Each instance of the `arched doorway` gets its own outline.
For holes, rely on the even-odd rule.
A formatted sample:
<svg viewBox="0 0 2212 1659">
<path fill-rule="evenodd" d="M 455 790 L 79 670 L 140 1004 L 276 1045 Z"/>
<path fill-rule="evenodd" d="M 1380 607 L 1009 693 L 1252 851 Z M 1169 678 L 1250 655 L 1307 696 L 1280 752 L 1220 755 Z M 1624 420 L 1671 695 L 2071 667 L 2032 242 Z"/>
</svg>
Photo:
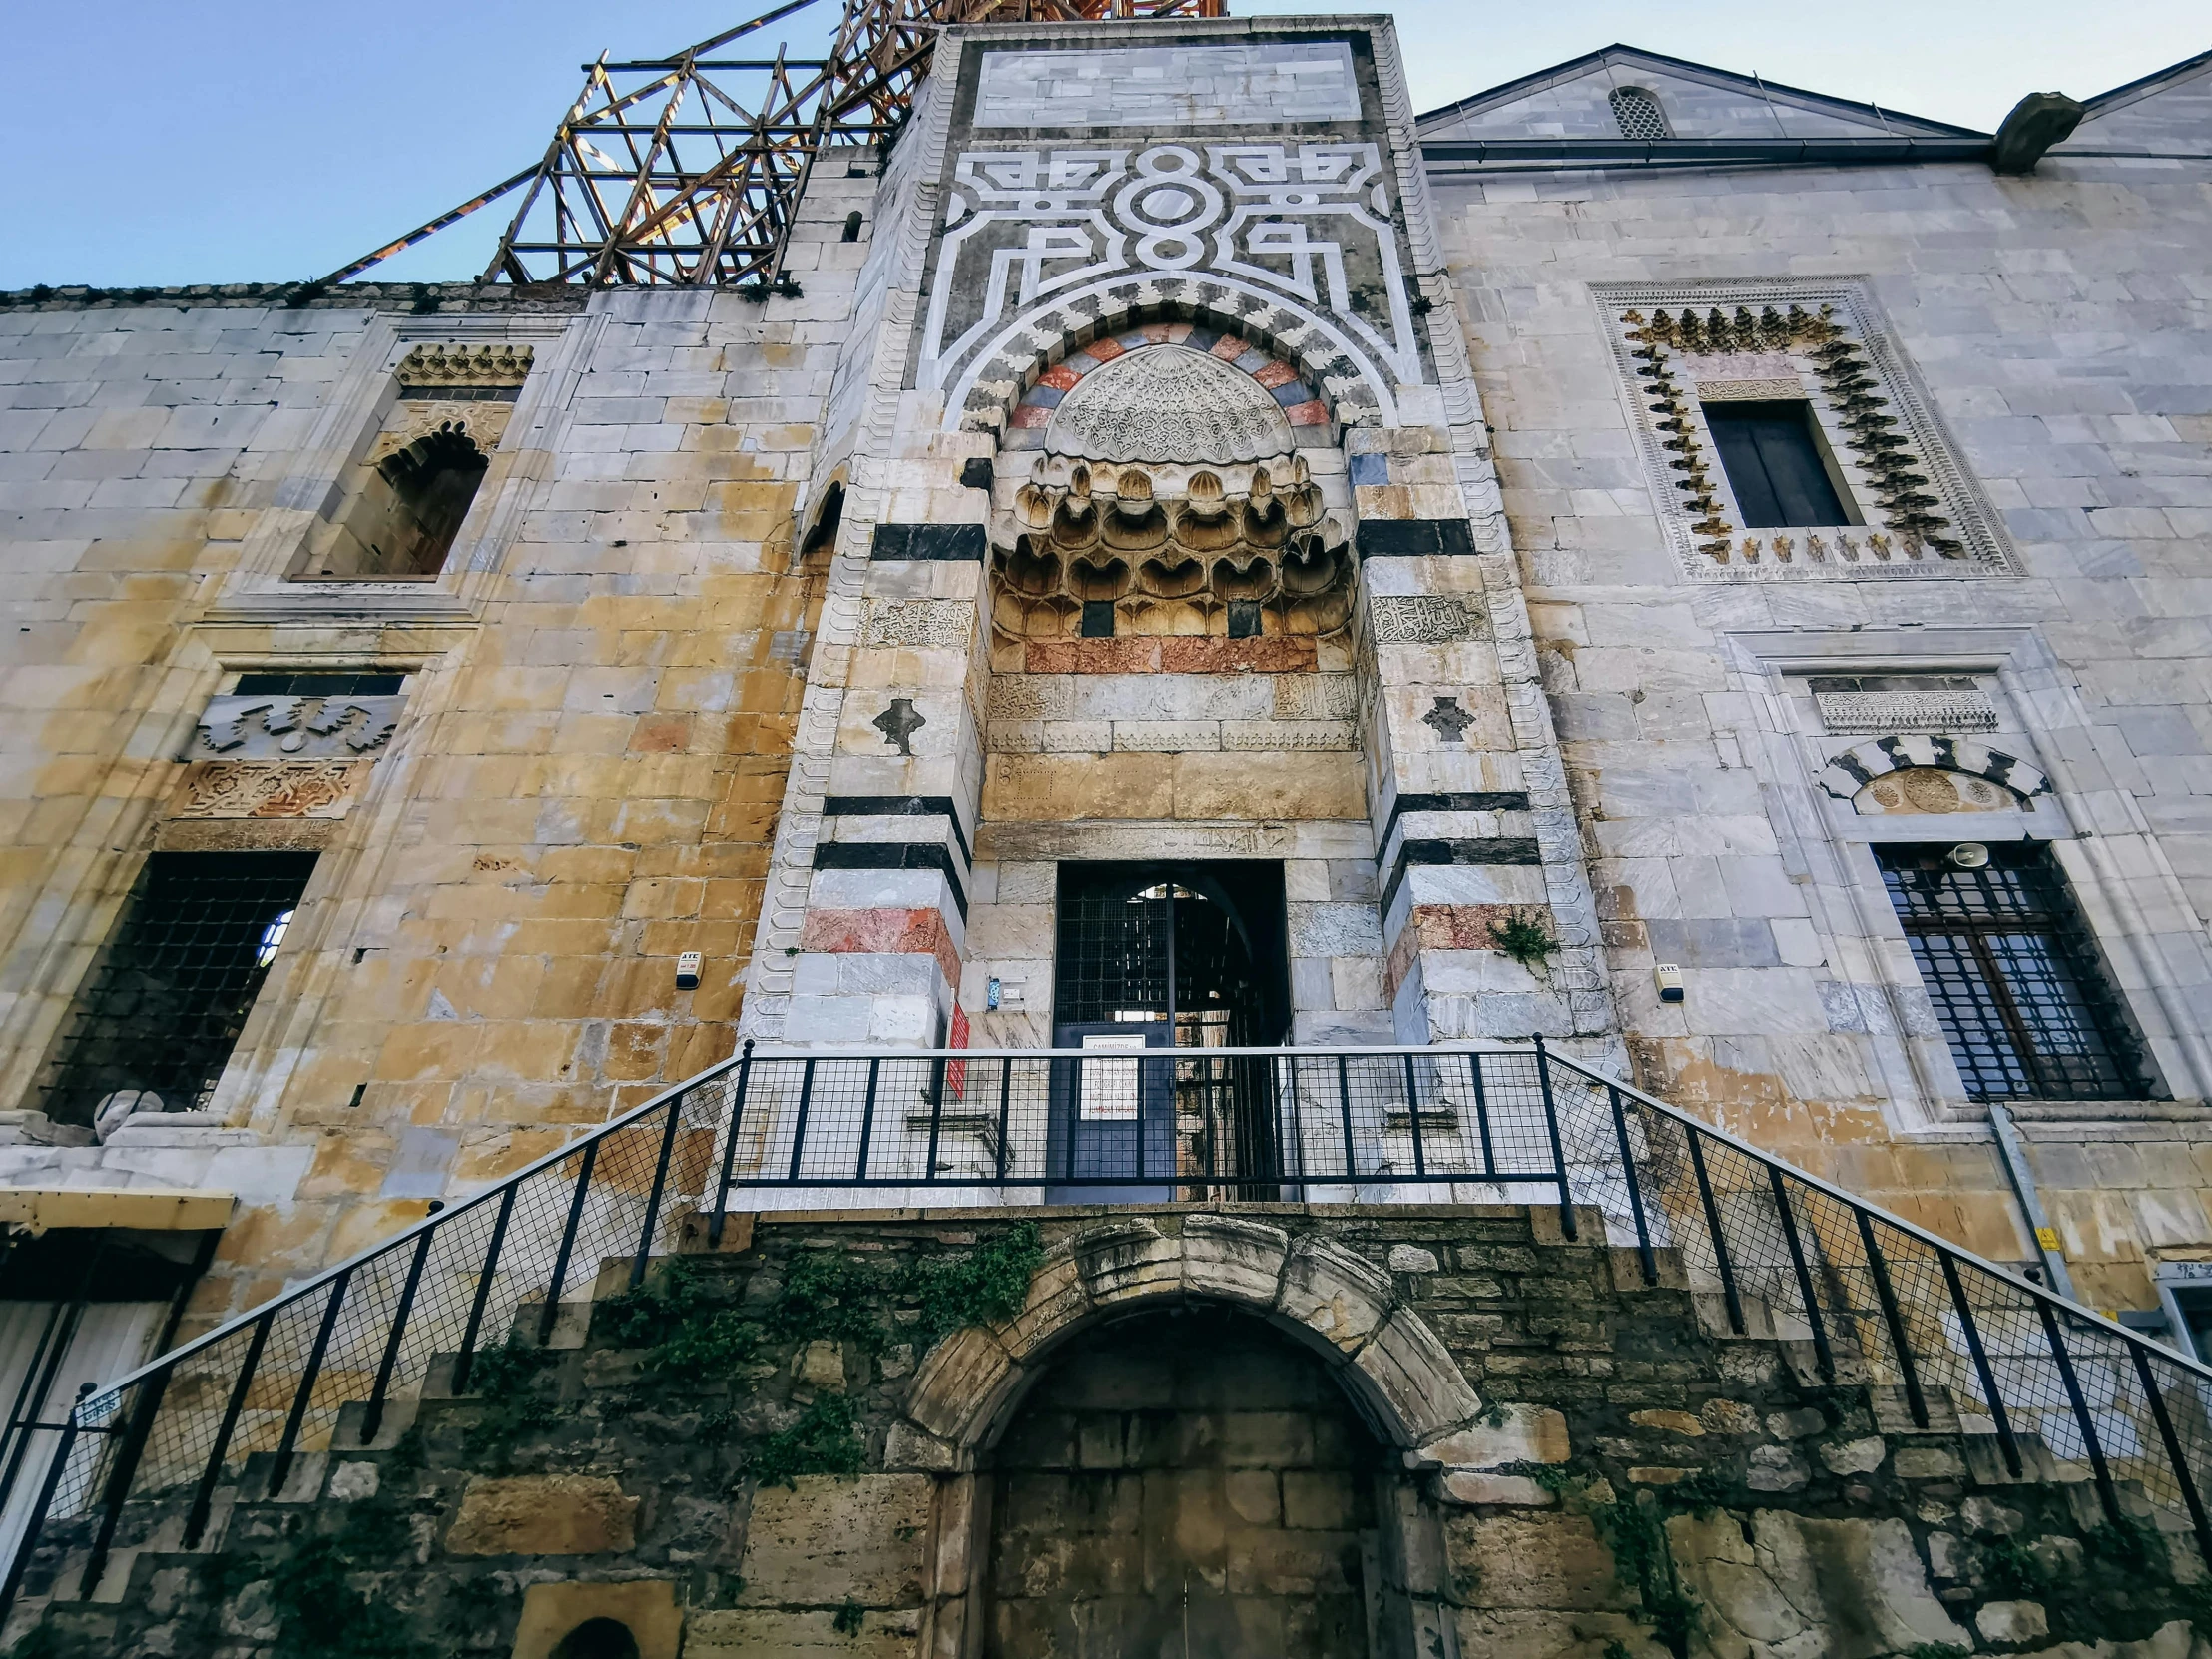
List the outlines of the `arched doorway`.
<svg viewBox="0 0 2212 1659">
<path fill-rule="evenodd" d="M 1388 1460 L 1321 1360 L 1259 1319 L 1219 1304 L 1196 1303 L 1107 1322 L 1072 1341 L 1029 1391 L 992 1457 L 986 1653 L 993 1659 L 1082 1654 L 1101 1659 L 1358 1659 L 1397 1650 L 1381 1521 L 1391 1491 Z"/>
<path fill-rule="evenodd" d="M 553 1659 L 638 1659 L 639 1648 L 630 1628 L 613 1618 L 594 1617 L 577 1626 L 553 1650 Z"/>
<path fill-rule="evenodd" d="M 1207 1050 L 1269 1045 L 1284 1039 L 1290 1024 L 1283 875 L 1280 863 L 1223 861 L 1198 863 L 1065 863 L 1060 866 L 1055 982 L 1055 1047 L 1108 1051 L 1173 1048 L 1172 1061 L 1071 1066 L 1055 1086 L 1049 1167 L 1068 1176 L 1065 1185 L 1047 1189 L 1047 1202 L 1134 1202 L 1191 1197 L 1276 1198 L 1284 1171 L 1272 1075 L 1266 1061 L 1208 1056 Z M 1106 1177 L 1127 1178 L 1129 1185 L 1099 1186 Z"/>
</svg>

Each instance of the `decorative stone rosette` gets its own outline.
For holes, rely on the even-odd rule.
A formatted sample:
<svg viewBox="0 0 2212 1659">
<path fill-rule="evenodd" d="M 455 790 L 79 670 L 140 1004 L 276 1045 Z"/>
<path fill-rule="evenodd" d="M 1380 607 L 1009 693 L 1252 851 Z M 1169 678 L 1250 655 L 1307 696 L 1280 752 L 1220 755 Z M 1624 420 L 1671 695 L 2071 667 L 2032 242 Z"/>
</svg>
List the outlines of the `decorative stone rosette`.
<svg viewBox="0 0 2212 1659">
<path fill-rule="evenodd" d="M 1059 456 L 1042 457 L 1015 497 L 1011 545 L 993 546 L 992 618 L 999 631 L 1020 637 L 1058 637 L 1077 633 L 1085 603 L 1113 602 L 1119 632 L 1154 635 L 1222 633 L 1231 604 L 1257 604 L 1266 632 L 1311 635 L 1333 634 L 1351 621 L 1357 568 L 1346 530 L 1331 518 L 1303 460 L 1295 452 L 1248 464 L 1192 467 L 1097 464 Z"/>
</svg>

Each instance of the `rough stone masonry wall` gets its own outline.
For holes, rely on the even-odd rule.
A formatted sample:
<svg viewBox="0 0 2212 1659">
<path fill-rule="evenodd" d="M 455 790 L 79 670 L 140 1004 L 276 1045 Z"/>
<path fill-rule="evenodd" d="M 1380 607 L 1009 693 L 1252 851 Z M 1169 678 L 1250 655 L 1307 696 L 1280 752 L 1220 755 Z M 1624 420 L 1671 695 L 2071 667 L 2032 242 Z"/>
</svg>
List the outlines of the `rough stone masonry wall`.
<svg viewBox="0 0 2212 1659">
<path fill-rule="evenodd" d="M 648 1659 L 856 1654 L 882 1659 L 984 1652 L 955 1616 L 984 1549 L 963 1473 L 929 1450 L 910 1413 L 951 1407 L 1009 1420 L 1003 1374 L 928 1355 L 931 1329 L 1026 1301 L 996 1339 L 1055 1324 L 1082 1343 L 1112 1339 L 1107 1313 L 1206 1311 L 1196 1285 L 1235 1286 L 1260 1258 L 1255 1240 L 1334 1267 L 1300 1282 L 1332 1293 L 1301 1318 L 1418 1320 L 1476 1413 L 1376 1491 L 1407 1490 L 1406 1558 L 1382 1568 L 1438 1600 L 1448 1618 L 1419 1651 L 1532 1659 L 1953 1659 L 1969 1651 L 2047 1654 L 2057 1659 L 2204 1659 L 2207 1578 L 2185 1537 L 2146 1523 L 2107 1527 L 2077 1469 L 2061 1481 L 2033 1441 L 2027 1480 L 2008 1479 L 1986 1436 L 1961 1434 L 1939 1399 L 1934 1432 L 1913 1432 L 1901 1403 L 1859 1387 L 1815 1385 L 1802 1345 L 1716 1339 L 1665 1261 L 1659 1288 L 1645 1288 L 1631 1253 L 1564 1241 L 1544 1210 L 1245 1206 L 1229 1217 L 1186 1206 L 1115 1212 L 1042 1211 L 1022 1220 L 844 1214 L 734 1227 L 724 1254 L 661 1265 L 643 1295 L 619 1295 L 628 1264 L 608 1264 L 589 1323 L 564 1318 L 553 1350 L 518 1344 L 479 1360 L 468 1397 L 429 1396 L 362 1449 L 349 1411 L 335 1447 L 309 1448 L 274 1495 L 263 1458 L 220 1491 L 206 1549 L 178 1549 L 179 1493 L 127 1514 L 109 1575 L 92 1601 L 45 1603 L 58 1562 L 85 1541 L 80 1521 L 34 1562 L 12 1636 L 44 1619 L 46 1653 L 271 1659 L 297 1654 L 544 1654 L 588 1617 L 620 1619 Z M 1140 1411 L 1178 1403 L 1129 1393 L 1159 1346 L 1148 1341 L 1114 1383 L 1114 1403 Z M 1015 1539 L 1033 1560 L 1069 1562 L 1046 1524 Z M 977 1352 L 974 1330 L 946 1351 Z"/>
<path fill-rule="evenodd" d="M 2212 1257 L 2205 1092 L 2196 1035 L 2206 1028 L 2203 940 L 2212 894 L 2206 820 L 2208 710 L 2200 666 L 2212 644 L 2199 566 L 2212 493 L 2212 370 L 2198 285 L 2208 223 L 2199 181 L 2146 164 L 2068 160 L 2061 151 L 2026 179 L 1997 179 L 1977 166 L 1433 181 L 1448 249 L 1601 903 L 1615 990 L 1646 1086 L 1990 1255 L 2018 1260 L 2028 1249 L 1976 1108 L 1906 1067 L 1894 1006 L 1911 1015 L 1915 973 L 1865 852 L 1834 843 L 1806 755 L 1810 701 L 1785 696 L 1777 662 L 1961 659 L 1998 667 L 2016 740 L 2053 776 L 2071 834 L 2058 853 L 2179 1105 L 2045 1108 L 2025 1131 L 2080 1292 L 2097 1306 L 2150 1307 L 2149 1269 L 2160 1259 Z M 1977 580 L 1690 583 L 1664 540 L 1606 324 L 1588 285 L 1863 276 L 2018 550 L 2023 572 Z M 1650 973 L 1655 959 L 1685 966 L 1688 999 L 1661 1006 Z"/>
<path fill-rule="evenodd" d="M 875 189 L 865 177 L 821 181 L 790 261 L 802 298 L 636 291 L 549 299 L 456 287 L 283 309 L 229 291 L 178 304 L 17 303 L 0 311 L 0 517 L 12 623 L 0 635 L 0 1033 L 15 1091 L 30 1084 L 71 994 L 162 830 L 194 719 L 229 671 L 260 666 L 408 669 L 406 713 L 321 861 L 205 1122 L 129 1124 L 103 1146 L 14 1117 L 0 1177 L 15 1184 L 200 1186 L 244 1200 L 198 1305 L 207 1316 L 271 1296 L 286 1280 L 420 1217 L 428 1202 L 497 1177 L 729 1052 L 819 594 L 793 556 L 793 518 L 863 241 L 840 242 L 845 216 Z M 454 554 L 471 568 L 435 593 L 281 584 L 287 542 L 307 520 L 295 482 L 317 445 L 345 447 L 374 420 L 345 402 L 383 377 L 363 352 L 532 326 L 537 372 Z M 675 988 L 675 957 L 696 948 L 708 959 L 698 991 Z"/>
</svg>

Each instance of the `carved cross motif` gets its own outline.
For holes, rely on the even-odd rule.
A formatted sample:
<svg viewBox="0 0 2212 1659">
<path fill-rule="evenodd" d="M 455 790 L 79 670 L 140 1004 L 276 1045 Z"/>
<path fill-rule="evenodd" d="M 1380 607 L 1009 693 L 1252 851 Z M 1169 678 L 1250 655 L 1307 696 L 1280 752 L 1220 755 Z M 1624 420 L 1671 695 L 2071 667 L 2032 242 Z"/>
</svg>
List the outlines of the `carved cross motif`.
<svg viewBox="0 0 2212 1659">
<path fill-rule="evenodd" d="M 1455 697 L 1437 697 L 1430 711 L 1421 717 L 1422 722 L 1433 728 L 1447 744 L 1459 744 L 1466 730 L 1474 724 L 1474 717 L 1460 706 Z"/>
<path fill-rule="evenodd" d="M 910 745 L 911 735 L 928 722 L 915 709 L 911 699 L 900 697 L 891 700 L 886 710 L 870 722 L 901 755 L 911 756 L 913 752 Z"/>
</svg>

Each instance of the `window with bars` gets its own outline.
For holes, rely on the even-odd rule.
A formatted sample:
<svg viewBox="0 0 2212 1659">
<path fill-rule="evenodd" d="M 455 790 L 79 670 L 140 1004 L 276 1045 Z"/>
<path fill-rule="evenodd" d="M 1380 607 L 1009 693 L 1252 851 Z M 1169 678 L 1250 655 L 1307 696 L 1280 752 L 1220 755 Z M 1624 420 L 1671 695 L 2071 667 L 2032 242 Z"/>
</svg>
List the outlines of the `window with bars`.
<svg viewBox="0 0 2212 1659">
<path fill-rule="evenodd" d="M 113 934 L 74 1000 L 43 1080 L 43 1108 L 56 1122 L 91 1124 L 112 1096 L 153 1094 L 159 1101 L 138 1100 L 140 1109 L 194 1110 L 213 1093 L 314 866 L 314 852 L 155 853 L 150 857 Z"/>
<path fill-rule="evenodd" d="M 1966 869 L 1951 861 L 1948 847 L 1899 846 L 1876 848 L 1887 886 L 1969 1097 L 2074 1100 L 2142 1098 L 2147 1092 L 2141 1052 L 2048 846 L 2037 843 L 1991 844 L 1985 866 Z"/>
<path fill-rule="evenodd" d="M 1630 140 L 1664 140 L 1672 137 L 1662 106 L 1654 93 L 1644 87 L 1631 86 L 1614 89 L 1609 95 L 1608 101 L 1621 135 Z"/>
</svg>

